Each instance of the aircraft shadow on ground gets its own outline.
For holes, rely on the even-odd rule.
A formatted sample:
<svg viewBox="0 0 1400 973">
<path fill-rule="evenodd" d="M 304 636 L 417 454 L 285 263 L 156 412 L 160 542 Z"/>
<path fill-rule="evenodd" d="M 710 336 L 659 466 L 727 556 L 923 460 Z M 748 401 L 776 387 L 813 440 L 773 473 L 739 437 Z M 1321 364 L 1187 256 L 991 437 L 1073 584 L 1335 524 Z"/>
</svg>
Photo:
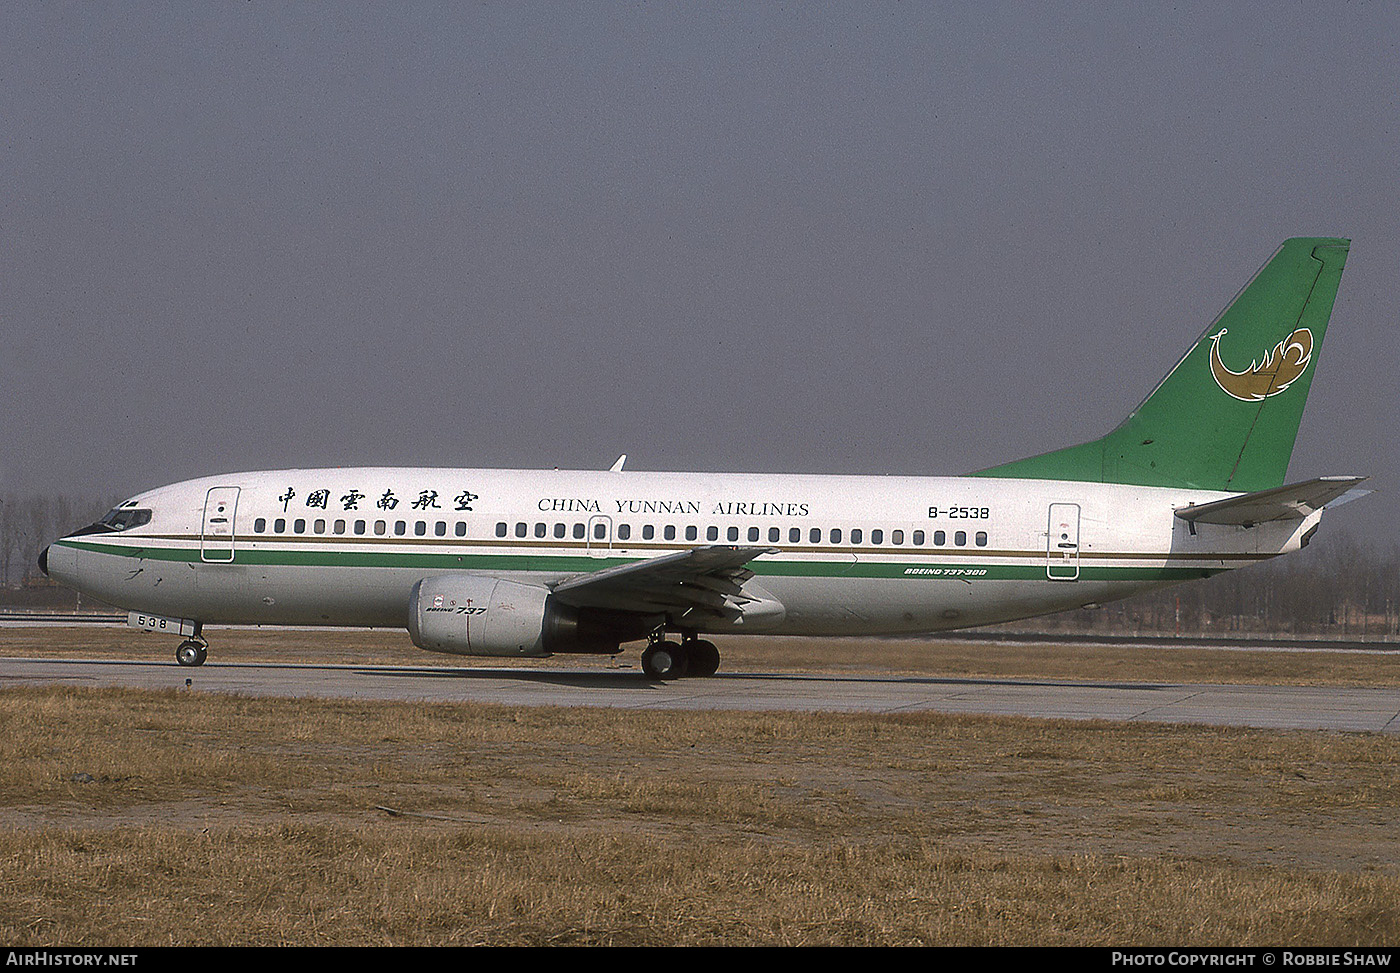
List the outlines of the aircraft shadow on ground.
<svg viewBox="0 0 1400 973">
<path fill-rule="evenodd" d="M 747 682 L 754 683 L 878 685 L 885 684 L 966 687 L 1061 688 L 1146 691 L 1180 688 L 1180 684 L 1133 682 L 1082 682 L 1067 680 L 903 675 L 871 673 L 717 673 L 711 676 L 664 681 L 649 678 L 640 670 L 568 670 L 414 666 L 336 665 L 323 666 L 300 663 L 210 663 L 207 667 L 185 668 L 160 660 L 88 660 L 68 658 L 64 659 L 30 659 L 25 662 L 60 667 L 73 664 L 174 669 L 192 676 L 221 668 L 332 669 L 369 677 L 420 678 L 451 680 L 503 680 L 589 689 L 654 690 L 669 686 L 694 689 Z M 10 676 L 11 680 L 37 678 Z"/>
<path fill-rule="evenodd" d="M 531 670 L 509 670 L 493 668 L 393 668 L 357 667 L 354 671 L 360 675 L 422 678 L 508 680 L 583 688 L 637 690 L 653 689 L 670 685 L 682 688 L 695 688 L 727 682 L 890 684 L 948 686 L 1067 687 L 1121 691 L 1130 689 L 1147 691 L 1171 688 L 1168 684 L 1146 683 L 1084 683 L 1067 680 L 1000 679 L 989 678 L 842 674 L 773 673 L 718 673 L 712 676 L 670 682 L 651 679 L 641 672 L 606 672 Z"/>
</svg>

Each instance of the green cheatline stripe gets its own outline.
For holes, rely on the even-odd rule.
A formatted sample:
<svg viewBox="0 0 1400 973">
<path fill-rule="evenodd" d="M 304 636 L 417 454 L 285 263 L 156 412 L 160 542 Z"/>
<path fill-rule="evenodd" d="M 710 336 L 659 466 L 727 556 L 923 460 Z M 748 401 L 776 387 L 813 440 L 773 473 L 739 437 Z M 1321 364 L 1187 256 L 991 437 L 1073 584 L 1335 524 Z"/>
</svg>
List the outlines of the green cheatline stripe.
<svg viewBox="0 0 1400 973">
<path fill-rule="evenodd" d="M 639 559 L 549 555 L 451 554 L 412 552 L 393 552 L 253 550 L 240 547 L 234 562 L 212 561 L 207 563 L 254 566 L 319 567 L 364 567 L 559 573 L 585 573 L 636 563 Z M 768 560 L 750 562 L 749 567 L 758 576 L 853 578 L 891 578 L 953 580 L 1044 580 L 1047 575 L 1044 560 L 1023 564 L 988 564 L 982 565 L 891 562 L 784 561 Z M 1080 580 L 1147 581 L 1182 581 L 1208 577 L 1228 569 L 1213 567 L 1103 566 L 1080 562 Z M 90 552 L 163 561 L 200 563 L 200 551 L 192 548 L 131 547 L 82 541 L 63 541 L 65 545 Z"/>
</svg>

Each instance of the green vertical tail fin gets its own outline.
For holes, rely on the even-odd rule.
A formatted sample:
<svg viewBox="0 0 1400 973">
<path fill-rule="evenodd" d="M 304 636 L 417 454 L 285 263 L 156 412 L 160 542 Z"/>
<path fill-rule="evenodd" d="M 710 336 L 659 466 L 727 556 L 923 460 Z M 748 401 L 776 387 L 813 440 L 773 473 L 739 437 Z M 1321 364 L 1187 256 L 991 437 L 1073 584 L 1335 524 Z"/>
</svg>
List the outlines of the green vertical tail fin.
<svg viewBox="0 0 1400 973">
<path fill-rule="evenodd" d="M 1348 239 L 1299 238 L 1287 240 L 1204 333 L 1160 384 L 1116 429 L 1100 439 L 980 471 L 977 476 L 1088 481 L 1250 492 L 1277 487 L 1283 483 L 1349 247 Z"/>
</svg>

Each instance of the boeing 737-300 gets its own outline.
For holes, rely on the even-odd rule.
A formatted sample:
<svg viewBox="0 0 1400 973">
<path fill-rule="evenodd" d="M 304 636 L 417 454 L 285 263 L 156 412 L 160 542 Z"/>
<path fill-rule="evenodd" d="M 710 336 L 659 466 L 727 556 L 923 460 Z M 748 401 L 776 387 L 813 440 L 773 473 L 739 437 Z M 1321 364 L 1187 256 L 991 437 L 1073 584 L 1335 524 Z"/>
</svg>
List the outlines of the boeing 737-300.
<svg viewBox="0 0 1400 973">
<path fill-rule="evenodd" d="M 53 542 L 40 557 L 44 572 L 66 585 L 129 612 L 129 624 L 184 637 L 175 654 L 181 665 L 201 665 L 207 657 L 206 625 L 403 626 L 425 650 L 485 657 L 540 657 L 555 653 L 615 654 L 628 642 L 646 640 L 642 669 L 655 680 L 713 674 L 721 661 L 712 637 L 735 633 L 820 636 L 919 633 L 997 623 L 1098 603 L 1264 561 L 1308 544 L 1326 507 L 1352 496 L 1361 476 L 1330 476 L 1283 484 L 1349 246 L 1344 239 L 1304 238 L 1287 240 L 1143 402 L 1113 431 L 1092 441 L 958 477 L 634 472 L 620 461 L 607 471 L 398 468 L 293 469 L 214 476 L 150 490 L 120 504 L 99 522 Z"/>
</svg>

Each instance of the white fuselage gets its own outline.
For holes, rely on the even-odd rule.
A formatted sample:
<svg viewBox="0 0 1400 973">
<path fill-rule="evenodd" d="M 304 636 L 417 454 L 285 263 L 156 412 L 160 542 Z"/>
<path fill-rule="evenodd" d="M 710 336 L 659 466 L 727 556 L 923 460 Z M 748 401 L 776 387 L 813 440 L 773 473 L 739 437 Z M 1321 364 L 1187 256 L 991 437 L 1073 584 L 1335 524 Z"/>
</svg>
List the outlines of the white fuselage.
<svg viewBox="0 0 1400 973">
<path fill-rule="evenodd" d="M 1320 515 L 1252 527 L 1191 525 L 1174 516 L 1173 509 L 1233 496 L 1222 492 L 1091 483 L 966 477 L 833 476 L 394 468 L 259 471 L 188 481 L 140 494 L 122 507 L 150 511 L 150 521 L 112 532 L 82 533 L 54 542 L 46 558 L 53 577 L 120 608 L 212 623 L 405 626 L 411 590 L 423 578 L 452 573 L 484 574 L 544 586 L 607 568 L 701 546 L 731 545 L 772 549 L 751 562 L 748 590 L 779 608 L 701 630 L 785 634 L 893 634 L 975 626 L 1095 603 L 1253 563 L 1296 548 Z"/>
</svg>

